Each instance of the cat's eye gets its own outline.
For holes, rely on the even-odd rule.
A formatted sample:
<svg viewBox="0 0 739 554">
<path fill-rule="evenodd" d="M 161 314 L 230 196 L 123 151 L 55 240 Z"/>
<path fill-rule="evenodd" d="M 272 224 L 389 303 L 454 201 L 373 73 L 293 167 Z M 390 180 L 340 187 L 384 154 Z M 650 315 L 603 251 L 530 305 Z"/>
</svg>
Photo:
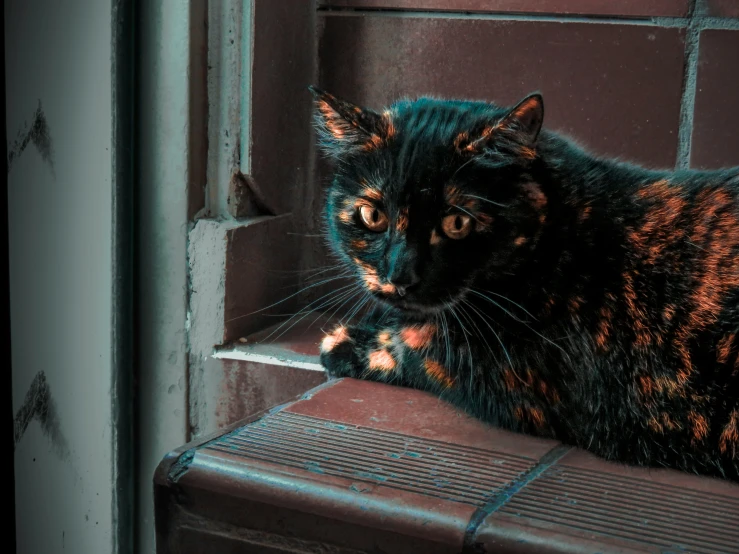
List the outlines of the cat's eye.
<svg viewBox="0 0 739 554">
<path fill-rule="evenodd" d="M 472 221 L 470 216 L 463 214 L 453 214 L 445 217 L 442 221 L 442 230 L 450 239 L 462 239 L 469 235 L 472 228 Z"/>
<path fill-rule="evenodd" d="M 363 205 L 359 211 L 360 217 L 364 225 L 370 230 L 374 232 L 382 232 L 386 230 L 388 226 L 388 219 L 385 213 L 373 206 L 367 205 Z"/>
</svg>

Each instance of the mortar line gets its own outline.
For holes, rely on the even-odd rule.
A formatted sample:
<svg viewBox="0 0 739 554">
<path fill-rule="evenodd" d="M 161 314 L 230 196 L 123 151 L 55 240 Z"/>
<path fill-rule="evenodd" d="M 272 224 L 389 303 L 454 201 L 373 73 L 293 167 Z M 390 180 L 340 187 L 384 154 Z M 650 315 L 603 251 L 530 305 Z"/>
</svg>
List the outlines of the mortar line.
<svg viewBox="0 0 739 554">
<path fill-rule="evenodd" d="M 649 25 L 654 26 L 657 18 L 647 16 L 621 17 L 609 15 L 602 16 L 596 15 L 539 14 L 495 13 L 459 12 L 424 10 L 397 10 L 375 9 L 333 8 L 318 8 L 318 14 L 323 16 L 344 17 L 357 17 L 370 16 L 390 18 L 446 19 L 546 22 L 565 23 L 617 24 L 622 25 Z M 690 18 L 670 17 L 659 18 L 663 27 L 669 21 L 669 26 L 687 26 Z"/>
<path fill-rule="evenodd" d="M 686 28 L 692 21 L 700 30 L 709 29 L 720 29 L 739 30 L 739 18 L 726 18 L 696 14 L 692 17 L 668 16 L 624 16 L 591 14 L 583 15 L 533 13 L 529 14 L 515 13 L 489 13 L 457 11 L 388 9 L 330 7 L 317 7 L 318 16 L 329 17 L 363 17 L 368 16 L 393 18 L 488 20 L 493 21 L 575 23 L 654 26 L 668 28 Z"/>
<path fill-rule="evenodd" d="M 700 33 L 701 29 L 696 23 L 696 11 L 702 7 L 698 5 L 699 0 L 691 0 L 691 19 L 686 31 L 685 42 L 683 79 L 678 129 L 678 143 L 676 165 L 677 169 L 689 169 L 692 143 L 692 135 L 694 118 L 695 98 L 697 86 L 697 79 Z"/>
</svg>

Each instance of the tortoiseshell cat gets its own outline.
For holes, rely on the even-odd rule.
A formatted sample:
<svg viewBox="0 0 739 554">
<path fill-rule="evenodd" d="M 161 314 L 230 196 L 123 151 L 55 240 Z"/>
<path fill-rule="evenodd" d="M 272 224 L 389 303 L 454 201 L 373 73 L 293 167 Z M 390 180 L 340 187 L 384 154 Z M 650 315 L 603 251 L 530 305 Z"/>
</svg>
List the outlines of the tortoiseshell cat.
<svg viewBox="0 0 739 554">
<path fill-rule="evenodd" d="M 483 102 L 445 101 L 428 98 L 398 102 L 382 113 L 355 106 L 314 88 L 320 147 L 335 161 L 336 173 L 328 194 L 325 216 L 332 248 L 376 300 L 390 308 L 380 318 L 333 330 L 321 343 L 321 361 L 331 375 L 369 379 L 432 391 L 478 418 L 504 428 L 564 441 L 609 459 L 637 465 L 670 467 L 739 481 L 739 168 L 722 171 L 654 171 L 591 156 L 559 135 L 542 129 L 543 97 L 532 93 L 511 110 Z"/>
</svg>

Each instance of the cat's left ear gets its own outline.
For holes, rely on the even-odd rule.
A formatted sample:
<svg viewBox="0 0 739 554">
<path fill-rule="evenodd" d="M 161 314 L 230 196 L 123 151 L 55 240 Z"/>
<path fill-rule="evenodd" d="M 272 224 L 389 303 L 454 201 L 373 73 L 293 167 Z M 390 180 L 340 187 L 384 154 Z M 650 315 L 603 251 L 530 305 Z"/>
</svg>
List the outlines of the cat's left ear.
<svg viewBox="0 0 739 554">
<path fill-rule="evenodd" d="M 458 145 L 460 150 L 475 153 L 482 153 L 487 146 L 493 145 L 497 147 L 508 146 L 517 153 L 527 158 L 532 157 L 534 152 L 533 148 L 541 130 L 543 122 L 544 110 L 542 94 L 537 92 L 528 95 L 499 120 L 483 128 L 479 134 L 464 143 Z"/>
<path fill-rule="evenodd" d="M 389 114 L 382 115 L 370 109 L 361 107 L 339 99 L 328 93 L 313 87 L 308 87 L 315 99 L 315 114 L 314 119 L 319 135 L 319 145 L 326 154 L 336 159 L 351 152 L 368 151 L 382 147 L 394 135 L 394 127 L 390 118 Z"/>
<path fill-rule="evenodd" d="M 537 92 L 529 95 L 521 101 L 504 117 L 497 124 L 498 130 L 516 136 L 517 142 L 531 146 L 536 140 L 540 132 L 543 122 L 544 113 L 543 98 L 541 94 Z"/>
</svg>

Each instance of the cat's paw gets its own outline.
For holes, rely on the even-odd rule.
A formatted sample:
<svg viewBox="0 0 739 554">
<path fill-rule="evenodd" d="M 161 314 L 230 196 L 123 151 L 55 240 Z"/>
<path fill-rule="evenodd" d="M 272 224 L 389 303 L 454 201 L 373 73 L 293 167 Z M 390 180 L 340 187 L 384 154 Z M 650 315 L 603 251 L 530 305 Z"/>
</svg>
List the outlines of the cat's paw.
<svg viewBox="0 0 739 554">
<path fill-rule="evenodd" d="M 320 360 L 327 373 L 330 378 L 349 377 L 353 377 L 357 375 L 356 358 L 354 351 L 355 343 L 350 333 L 350 329 L 345 326 L 340 325 L 324 336 L 320 346 Z"/>
<path fill-rule="evenodd" d="M 348 377 L 385 382 L 400 382 L 401 377 L 400 366 L 392 347 L 392 339 L 389 331 L 385 330 L 378 331 L 373 326 L 361 326 L 350 327 L 338 326 L 325 336 L 321 344 L 321 362 L 330 377 Z"/>
</svg>

